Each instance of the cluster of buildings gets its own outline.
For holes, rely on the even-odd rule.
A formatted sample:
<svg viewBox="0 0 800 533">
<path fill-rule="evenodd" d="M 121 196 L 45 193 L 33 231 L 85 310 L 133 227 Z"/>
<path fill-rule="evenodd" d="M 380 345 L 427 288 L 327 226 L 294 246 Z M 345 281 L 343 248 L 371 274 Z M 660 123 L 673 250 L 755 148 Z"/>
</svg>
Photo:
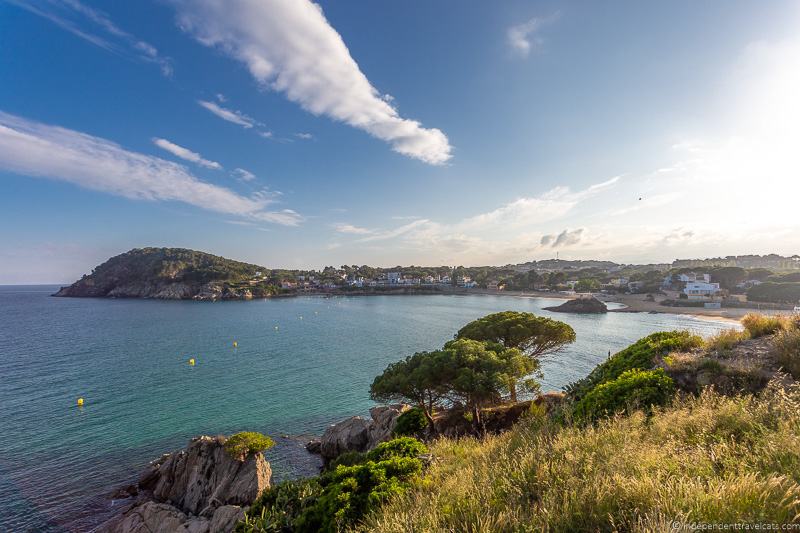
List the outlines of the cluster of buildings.
<svg viewBox="0 0 800 533">
<path fill-rule="evenodd" d="M 356 288 L 371 287 L 392 287 L 413 286 L 425 286 L 429 287 L 438 286 L 450 286 L 454 285 L 464 288 L 473 288 L 477 284 L 468 276 L 460 276 L 455 278 L 455 284 L 450 275 L 429 275 L 422 277 L 416 277 L 404 275 L 399 271 L 379 274 L 371 280 L 361 276 L 350 276 L 345 279 L 345 285 Z"/>
<path fill-rule="evenodd" d="M 666 289 L 674 288 L 676 284 L 682 287 L 681 292 L 690 300 L 709 300 L 721 294 L 720 283 L 712 283 L 709 273 L 701 273 L 689 272 L 673 276 L 671 275 L 664 278 L 662 287 Z"/>
</svg>

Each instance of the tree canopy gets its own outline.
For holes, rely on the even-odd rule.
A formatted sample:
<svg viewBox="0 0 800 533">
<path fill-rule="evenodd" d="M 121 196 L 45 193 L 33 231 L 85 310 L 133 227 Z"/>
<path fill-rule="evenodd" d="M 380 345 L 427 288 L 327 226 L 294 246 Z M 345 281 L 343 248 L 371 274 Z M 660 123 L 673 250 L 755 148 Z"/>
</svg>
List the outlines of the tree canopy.
<svg viewBox="0 0 800 533">
<path fill-rule="evenodd" d="M 505 311 L 488 315 L 469 323 L 458 331 L 455 339 L 467 339 L 496 342 L 507 348 L 516 348 L 530 357 L 538 357 L 558 351 L 564 346 L 575 341 L 575 332 L 568 324 L 548 318 L 535 315 L 531 313 L 512 311 Z"/>
</svg>

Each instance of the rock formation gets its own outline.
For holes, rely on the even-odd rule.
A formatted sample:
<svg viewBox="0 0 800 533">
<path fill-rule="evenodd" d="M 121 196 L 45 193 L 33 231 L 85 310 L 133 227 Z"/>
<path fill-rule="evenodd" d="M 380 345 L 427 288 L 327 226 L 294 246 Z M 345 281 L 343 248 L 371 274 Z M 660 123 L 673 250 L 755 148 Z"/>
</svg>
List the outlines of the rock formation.
<svg viewBox="0 0 800 533">
<path fill-rule="evenodd" d="M 126 489 L 127 494 L 135 496 L 135 500 L 128 510 L 101 526 L 98 531 L 108 533 L 213 533 L 233 531 L 236 523 L 243 515 L 245 510 L 270 483 L 271 470 L 262 453 L 249 454 L 244 460 L 233 458 L 224 449 L 225 438 L 201 436 L 193 439 L 185 449 L 164 456 L 151 464 L 141 476 L 135 486 Z"/>
<path fill-rule="evenodd" d="M 396 404 L 394 405 L 374 407 L 370 410 L 371 419 L 355 416 L 330 426 L 324 433 L 319 442 L 313 441 L 306 446 L 309 451 L 319 450 L 320 455 L 327 461 L 334 459 L 343 453 L 352 451 L 363 452 L 373 448 L 379 443 L 390 439 L 397 421 L 397 417 L 411 407 L 405 404 Z"/>
<path fill-rule="evenodd" d="M 543 309 L 556 312 L 561 312 L 585 314 L 597 314 L 606 313 L 608 310 L 606 304 L 594 297 L 587 298 L 580 298 L 569 300 L 558 306 L 546 307 Z"/>
</svg>

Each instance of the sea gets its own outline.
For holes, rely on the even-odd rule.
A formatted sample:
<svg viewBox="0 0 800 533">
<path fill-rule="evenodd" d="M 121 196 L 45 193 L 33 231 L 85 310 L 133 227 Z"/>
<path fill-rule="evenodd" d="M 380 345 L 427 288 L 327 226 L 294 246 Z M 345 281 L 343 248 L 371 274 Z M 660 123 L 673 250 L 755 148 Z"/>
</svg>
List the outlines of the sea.
<svg viewBox="0 0 800 533">
<path fill-rule="evenodd" d="M 88 532 L 117 511 L 120 504 L 107 497 L 116 489 L 134 481 L 147 464 L 164 453 L 181 448 L 194 436 L 225 434 L 251 429 L 273 436 L 278 445 L 265 452 L 273 470 L 273 481 L 317 474 L 320 460 L 304 450 L 304 443 L 332 423 L 353 415 L 368 415 L 370 382 L 390 363 L 419 351 L 437 349 L 466 323 L 485 314 L 505 310 L 527 311 L 564 320 L 576 330 L 577 342 L 543 363 L 542 390 L 556 390 L 584 376 L 612 353 L 655 331 L 685 329 L 706 336 L 731 327 L 730 323 L 674 314 L 610 313 L 602 315 L 574 315 L 551 313 L 542 308 L 560 303 L 556 300 L 502 295 L 416 295 L 300 297 L 247 301 L 211 302 L 65 298 L 51 297 L 57 286 L 0 286 L 0 531 Z"/>
</svg>

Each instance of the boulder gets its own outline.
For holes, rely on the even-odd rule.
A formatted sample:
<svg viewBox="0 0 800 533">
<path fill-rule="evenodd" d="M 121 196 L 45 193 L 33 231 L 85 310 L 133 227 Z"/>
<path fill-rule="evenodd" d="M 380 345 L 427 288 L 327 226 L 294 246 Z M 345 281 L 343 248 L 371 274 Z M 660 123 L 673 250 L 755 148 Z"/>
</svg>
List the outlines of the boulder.
<svg viewBox="0 0 800 533">
<path fill-rule="evenodd" d="M 354 416 L 331 426 L 325 431 L 319 442 L 319 446 L 311 443 L 306 447 L 310 451 L 318 449 L 321 456 L 327 461 L 331 460 L 346 452 L 362 452 L 372 449 L 380 443 L 391 439 L 398 416 L 411 407 L 405 404 L 394 404 L 394 405 L 374 407 L 370 411 L 371 419 L 367 420 L 359 416 Z"/>
<path fill-rule="evenodd" d="M 122 515 L 100 526 L 98 533 L 210 533 L 210 527 L 207 518 L 189 517 L 178 509 L 167 504 L 148 501 L 131 509 Z"/>
<path fill-rule="evenodd" d="M 569 300 L 558 306 L 550 307 L 543 308 L 550 311 L 584 314 L 597 314 L 606 313 L 608 310 L 605 303 L 593 297 L 581 298 Z"/>
</svg>

